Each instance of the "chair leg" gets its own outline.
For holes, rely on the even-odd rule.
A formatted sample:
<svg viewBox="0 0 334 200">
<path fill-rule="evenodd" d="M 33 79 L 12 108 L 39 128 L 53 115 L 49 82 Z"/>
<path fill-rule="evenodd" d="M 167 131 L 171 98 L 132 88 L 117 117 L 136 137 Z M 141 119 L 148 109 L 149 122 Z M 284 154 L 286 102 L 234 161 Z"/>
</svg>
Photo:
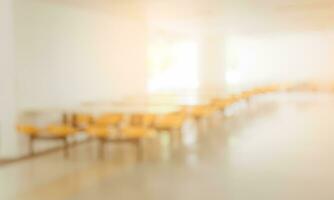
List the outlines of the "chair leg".
<svg viewBox="0 0 334 200">
<path fill-rule="evenodd" d="M 100 144 L 99 147 L 99 158 L 102 159 L 105 157 L 105 141 L 106 143 L 105 139 L 99 139 Z"/>
<path fill-rule="evenodd" d="M 178 148 L 181 144 L 182 146 L 182 137 L 181 132 L 179 128 L 177 128 L 172 130 L 171 131 L 171 137 L 173 137 L 173 145 L 172 147 L 174 148 Z"/>
<path fill-rule="evenodd" d="M 64 155 L 64 159 L 65 157 L 67 159 L 69 156 L 69 147 L 67 139 L 67 137 L 64 137 L 63 140 Z"/>
<path fill-rule="evenodd" d="M 201 120 L 200 118 L 196 118 L 195 120 L 198 133 L 201 134 L 202 133 L 202 129 Z"/>
<path fill-rule="evenodd" d="M 29 139 L 29 153 L 32 157 L 35 153 L 34 152 L 34 136 L 30 136 Z"/>
<path fill-rule="evenodd" d="M 183 145 L 184 139 L 184 134 L 183 136 L 182 128 L 179 128 L 175 131 L 178 137 L 178 143 L 182 145 Z"/>
<path fill-rule="evenodd" d="M 174 138 L 173 130 L 168 130 L 169 141 L 170 149 L 171 150 L 173 150 L 175 142 L 175 136 Z"/>
<path fill-rule="evenodd" d="M 136 146 L 137 154 L 137 161 L 140 162 L 142 161 L 144 156 L 144 152 L 142 147 L 141 144 L 141 140 L 139 139 L 134 141 L 134 145 Z"/>
</svg>

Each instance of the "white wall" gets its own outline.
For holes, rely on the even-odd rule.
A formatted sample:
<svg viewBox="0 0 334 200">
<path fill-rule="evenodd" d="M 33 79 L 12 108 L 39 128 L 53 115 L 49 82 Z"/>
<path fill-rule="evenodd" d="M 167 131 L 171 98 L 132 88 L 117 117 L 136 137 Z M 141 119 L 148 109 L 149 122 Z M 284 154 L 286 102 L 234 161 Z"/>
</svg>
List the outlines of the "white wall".
<svg viewBox="0 0 334 200">
<path fill-rule="evenodd" d="M 240 80 L 239 84 L 244 86 L 258 84 L 289 82 L 293 83 L 312 80 L 326 83 L 333 82 L 334 64 L 334 58 L 332 54 L 334 41 L 334 31 L 319 31 L 317 32 L 305 31 L 303 32 L 289 32 L 278 34 L 268 34 L 253 36 L 234 37 L 231 43 L 234 53 L 233 60 L 228 67 L 232 67 L 238 74 Z"/>
<path fill-rule="evenodd" d="M 13 36 L 12 9 L 12 4 L 11 0 L 1 0 L 0 3 L 0 69 L 0 133 L 0 156 L 9 156 L 15 154 L 15 148 L 11 148 L 14 146 L 17 146 L 17 136 L 14 130 L 15 125 L 16 109 L 17 104 L 16 99 L 15 80 L 16 80 L 14 63 L 13 56 L 14 49 Z"/>
<path fill-rule="evenodd" d="M 144 92 L 146 88 L 146 24 L 143 18 L 136 18 L 129 16 L 116 14 L 99 9 L 102 5 L 89 5 L 95 9 L 79 4 L 72 5 L 64 2 L 32 0 L 16 0 L 15 9 L 15 16 L 17 57 L 19 70 L 19 105 L 21 109 L 76 105 L 82 102 L 108 100 L 122 98 L 126 96 Z"/>
</svg>

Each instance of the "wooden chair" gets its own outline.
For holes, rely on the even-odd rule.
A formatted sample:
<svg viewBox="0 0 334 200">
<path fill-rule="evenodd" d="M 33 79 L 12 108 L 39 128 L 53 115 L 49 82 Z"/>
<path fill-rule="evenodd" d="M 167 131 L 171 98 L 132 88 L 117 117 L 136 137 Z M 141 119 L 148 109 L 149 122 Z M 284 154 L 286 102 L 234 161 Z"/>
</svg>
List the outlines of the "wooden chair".
<svg viewBox="0 0 334 200">
<path fill-rule="evenodd" d="M 214 106 L 208 105 L 202 105 L 200 106 L 196 106 L 192 107 L 191 111 L 190 109 L 190 114 L 193 118 L 197 120 L 202 120 L 200 119 L 206 118 L 213 114 L 216 110 Z"/>
<path fill-rule="evenodd" d="M 79 130 L 84 130 L 89 126 L 93 124 L 94 120 L 93 116 L 89 114 L 85 114 L 79 113 L 81 114 L 74 114 L 72 117 L 72 123 L 73 127 L 77 128 Z"/>
<path fill-rule="evenodd" d="M 47 127 L 46 134 L 44 135 L 42 135 L 38 138 L 40 139 L 53 140 L 59 140 L 63 141 L 64 156 L 67 157 L 68 157 L 69 153 L 69 148 L 68 138 L 74 135 L 77 131 L 76 129 L 69 125 L 50 125 Z"/>
<path fill-rule="evenodd" d="M 130 126 L 140 127 L 151 128 L 153 127 L 156 119 L 156 115 L 152 114 L 134 114 L 130 116 Z"/>
<path fill-rule="evenodd" d="M 95 123 L 94 124 L 99 126 L 112 128 L 119 129 L 124 118 L 123 114 L 110 113 L 106 113 L 108 114 L 105 114 L 96 119 Z"/>
<path fill-rule="evenodd" d="M 218 109 L 215 108 L 217 107 L 210 105 L 201 105 L 199 106 L 195 106 L 191 108 L 189 112 L 191 117 L 196 121 L 197 127 L 199 132 L 203 132 L 200 130 L 204 130 L 206 129 L 202 126 L 200 125 L 204 125 L 201 123 L 203 122 L 207 123 L 205 124 L 211 126 L 212 122 L 211 120 L 213 115 Z"/>
<path fill-rule="evenodd" d="M 29 136 L 29 149 L 30 155 L 34 155 L 35 154 L 34 149 L 34 144 L 35 140 L 59 140 L 63 141 L 64 156 L 67 158 L 69 154 L 68 149 L 69 146 L 68 141 L 68 137 L 73 136 L 77 131 L 76 129 L 68 125 L 49 125 L 46 129 L 46 130 L 39 128 L 33 125 L 18 125 L 17 128 L 18 132 Z"/>
<path fill-rule="evenodd" d="M 92 125 L 86 129 L 86 133 L 90 136 L 99 140 L 100 144 L 99 151 L 99 155 L 102 159 L 104 157 L 105 153 L 104 151 L 106 142 L 107 143 L 125 143 L 134 145 L 137 149 L 138 160 L 141 160 L 143 156 L 143 152 L 141 146 L 141 140 L 148 137 L 152 136 L 153 130 L 151 129 L 146 128 L 142 127 L 130 127 L 122 128 L 119 132 L 115 132 L 111 131 L 111 129 L 106 126 L 96 125 Z"/>
<path fill-rule="evenodd" d="M 156 119 L 155 125 L 154 128 L 159 132 L 168 132 L 171 140 L 171 146 L 174 142 L 174 137 L 175 135 L 178 136 L 179 140 L 182 140 L 182 128 L 186 119 L 186 113 L 182 112 L 175 112 L 177 113 L 172 113 L 168 114 Z"/>
<path fill-rule="evenodd" d="M 18 132 L 27 136 L 28 136 L 29 140 L 29 151 L 30 155 L 33 155 L 34 153 L 33 143 L 36 136 L 40 133 L 40 129 L 37 127 L 33 125 L 27 124 L 17 125 L 17 130 Z"/>
<path fill-rule="evenodd" d="M 214 99 L 212 100 L 211 105 L 212 106 L 216 109 L 222 112 L 224 112 L 225 109 L 229 106 L 233 104 L 237 101 L 236 98 L 230 97 L 229 98 L 221 99 L 220 98 Z"/>
</svg>

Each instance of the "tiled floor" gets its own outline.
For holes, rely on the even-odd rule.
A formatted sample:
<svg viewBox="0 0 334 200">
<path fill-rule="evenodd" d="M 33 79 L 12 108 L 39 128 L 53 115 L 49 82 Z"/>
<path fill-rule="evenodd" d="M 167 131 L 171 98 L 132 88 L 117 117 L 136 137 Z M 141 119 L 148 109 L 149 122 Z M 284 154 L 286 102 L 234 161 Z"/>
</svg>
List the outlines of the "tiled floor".
<svg viewBox="0 0 334 200">
<path fill-rule="evenodd" d="M 334 191 L 332 187 L 334 180 L 334 96 L 324 95 L 295 95 L 279 95 L 255 99 L 248 105 L 241 104 L 227 112 L 228 116 L 223 120 L 215 121 L 215 126 L 197 135 L 189 123 L 183 146 L 170 151 L 168 141 L 164 138 L 147 141 L 144 146 L 146 151 L 145 160 L 140 163 L 136 163 L 135 150 L 130 146 L 108 146 L 109 156 L 104 160 L 97 159 L 94 150 L 95 143 L 91 142 L 72 149 L 71 159 L 64 160 L 61 152 L 10 165 L 0 168 L 0 199 L 31 200 L 80 200 L 103 199 L 128 200 L 132 199 L 155 200 L 184 199 L 199 200 L 205 199 L 218 200 L 224 199 L 231 200 L 315 200 L 327 200 L 334 199 Z"/>
</svg>

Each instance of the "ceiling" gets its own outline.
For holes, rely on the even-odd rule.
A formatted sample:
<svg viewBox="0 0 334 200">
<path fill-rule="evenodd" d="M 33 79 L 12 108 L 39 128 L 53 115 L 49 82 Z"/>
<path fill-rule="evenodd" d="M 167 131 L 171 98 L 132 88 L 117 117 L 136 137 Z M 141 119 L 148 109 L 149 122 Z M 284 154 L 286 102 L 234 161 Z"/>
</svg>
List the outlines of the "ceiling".
<svg viewBox="0 0 334 200">
<path fill-rule="evenodd" d="M 30 0 L 33 1 L 46 1 L 59 4 L 63 4 L 101 11 L 122 17 L 129 17 L 135 19 L 142 18 L 147 19 L 150 25 L 159 29 L 164 29 L 168 31 L 189 32 L 199 31 L 204 32 L 228 32 L 244 34 L 270 33 L 274 32 L 316 30 L 325 30 L 334 28 L 334 1 L 330 0 Z"/>
<path fill-rule="evenodd" d="M 250 34 L 292 31 L 317 30 L 332 29 L 334 26 L 334 1 L 322 0 L 313 1 L 307 0 L 216 0 L 199 0 L 195 1 L 187 0 L 176 1 L 174 0 L 170 1 L 148 0 L 147 11 L 150 22 L 158 26 L 165 27 L 178 30 L 182 29 L 186 30 L 197 29 L 204 31 L 210 30 L 218 32 L 222 31 L 226 32 Z"/>
</svg>

